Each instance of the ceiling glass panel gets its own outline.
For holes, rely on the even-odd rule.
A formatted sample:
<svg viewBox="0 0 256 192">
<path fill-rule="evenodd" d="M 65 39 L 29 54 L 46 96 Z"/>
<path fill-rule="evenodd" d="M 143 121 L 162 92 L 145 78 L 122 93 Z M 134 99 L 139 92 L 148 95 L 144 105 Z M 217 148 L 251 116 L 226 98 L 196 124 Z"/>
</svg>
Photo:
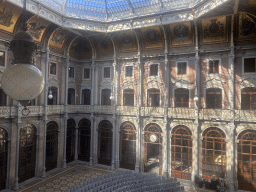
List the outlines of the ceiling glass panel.
<svg viewBox="0 0 256 192">
<path fill-rule="evenodd" d="M 98 21 L 104 21 L 104 22 L 121 20 L 122 19 L 135 18 L 144 15 L 149 15 L 163 12 L 183 9 L 192 7 L 204 0 L 37 0 L 41 3 L 61 13 L 65 16 L 78 18 L 87 19 Z"/>
</svg>

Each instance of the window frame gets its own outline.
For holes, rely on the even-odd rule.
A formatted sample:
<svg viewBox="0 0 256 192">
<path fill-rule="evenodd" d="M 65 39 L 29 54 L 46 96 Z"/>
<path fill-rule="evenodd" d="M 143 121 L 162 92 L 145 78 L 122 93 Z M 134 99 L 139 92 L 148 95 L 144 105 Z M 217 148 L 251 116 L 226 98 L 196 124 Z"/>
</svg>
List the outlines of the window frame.
<svg viewBox="0 0 256 192">
<path fill-rule="evenodd" d="M 146 102 L 146 106 L 149 107 L 161 107 L 161 90 L 158 88 L 149 88 L 145 90 L 147 91 L 146 92 L 147 96 L 146 94 L 147 98 L 146 96 L 147 99 Z M 159 90 L 159 106 L 149 106 L 149 90 L 150 90 L 153 89 Z"/>
<path fill-rule="evenodd" d="M 134 66 L 132 65 L 125 65 L 124 70 L 124 77 L 127 78 L 133 78 L 134 76 Z M 132 67 L 132 75 L 130 76 L 126 76 L 126 67 Z"/>
<path fill-rule="evenodd" d="M 83 90 L 87 90 L 85 89 L 90 90 L 90 105 L 92 105 L 92 89 L 88 88 L 82 88 L 80 93 L 81 97 L 80 95 L 81 100 L 80 98 L 80 103 L 81 105 L 85 105 L 83 101 L 84 101 L 83 98 Z M 88 105 L 87 104 L 87 106 L 88 106 Z"/>
<path fill-rule="evenodd" d="M 69 66 L 69 76 L 68 74 L 69 78 L 73 78 L 74 80 L 75 76 L 75 67 L 73 66 Z M 70 77 L 70 68 L 73 68 L 74 72 L 74 76 L 72 77 Z"/>
<path fill-rule="evenodd" d="M 210 75 L 220 75 L 221 73 L 221 58 L 209 58 L 211 59 L 207 59 L 207 74 Z M 210 69 L 210 63 L 208 62 L 213 61 L 217 61 L 218 60 L 219 61 L 218 72 L 219 73 L 209 73 Z"/>
<path fill-rule="evenodd" d="M 0 52 L 3 52 L 4 54 L 4 64 L 2 67 L 0 64 L 0 68 L 6 68 L 7 66 L 7 51 L 5 50 L 1 50 L 0 48 Z"/>
<path fill-rule="evenodd" d="M 256 56 L 244 56 L 246 57 L 242 57 L 242 74 L 245 75 L 255 75 L 256 73 Z M 254 58 L 255 60 L 255 72 L 244 72 L 244 64 L 245 66 L 244 60 L 247 59 L 251 59 L 249 58 Z"/>
<path fill-rule="evenodd" d="M 135 105 L 135 93 L 134 89 L 126 88 L 128 89 L 123 89 L 123 98 L 122 103 L 123 101 L 123 106 L 134 107 Z M 124 98 L 125 90 L 133 90 L 133 98 L 134 96 L 133 101 L 133 105 L 125 105 L 124 102 Z"/>
<path fill-rule="evenodd" d="M 190 99 L 191 95 L 190 96 L 191 93 L 189 88 L 177 87 L 175 87 L 173 91 L 173 104 L 174 108 L 190 108 L 191 107 L 191 103 Z M 188 90 L 188 107 L 176 107 L 176 94 L 175 94 L 177 89 L 183 89 Z"/>
<path fill-rule="evenodd" d="M 54 62 L 50 62 L 49 69 L 49 75 L 56 76 L 57 76 L 57 63 Z M 54 70 L 56 70 L 56 74 L 54 74 L 50 73 L 51 69 L 50 71 L 50 66 L 51 64 L 55 64 L 56 65 L 56 69 Z"/>
<path fill-rule="evenodd" d="M 188 61 L 180 60 L 181 61 L 176 61 L 176 75 L 179 76 L 185 76 L 189 74 L 188 71 L 189 67 L 188 69 Z M 186 73 L 184 74 L 178 74 L 178 69 L 179 63 L 186 63 Z"/>
<path fill-rule="evenodd" d="M 148 75 L 149 79 L 151 77 L 159 77 L 159 65 L 161 64 L 157 63 L 150 63 L 148 66 Z M 157 65 L 158 67 L 157 66 L 158 72 L 157 70 L 157 75 L 150 75 L 151 71 L 151 66 L 153 65 Z"/>
<path fill-rule="evenodd" d="M 103 66 L 102 69 L 102 79 L 111 79 L 112 75 L 112 73 L 111 66 Z M 106 68 L 110 68 L 110 77 L 105 78 L 104 75 L 104 69 Z"/>
<path fill-rule="evenodd" d="M 83 80 L 90 80 L 91 78 L 91 68 L 89 67 L 84 67 L 83 70 Z M 85 69 L 89 69 L 90 70 L 89 75 L 90 77 L 89 78 L 85 78 L 85 72 L 84 74 L 85 70 Z"/>
<path fill-rule="evenodd" d="M 68 105 L 76 105 L 76 89 L 71 87 L 69 87 L 68 90 L 68 94 L 67 101 Z M 69 97 L 69 89 L 74 89 L 74 104 L 71 103 L 71 104 L 68 103 Z M 72 98 L 71 97 L 71 99 L 72 99 Z M 72 103 L 72 100 L 71 101 Z"/>
<path fill-rule="evenodd" d="M 103 105 L 102 102 L 102 91 L 105 89 L 109 89 L 110 91 L 110 97 L 111 95 L 112 90 L 109 88 L 104 88 L 100 90 L 100 105 L 103 106 L 111 106 L 112 105 L 112 101 L 109 97 L 110 101 L 110 105 Z"/>
<path fill-rule="evenodd" d="M 224 96 L 223 92 L 224 92 L 223 88 L 219 87 L 211 87 L 209 88 L 205 88 L 204 93 L 204 108 L 206 109 L 210 109 L 217 110 L 215 109 L 220 110 L 224 110 Z M 221 93 L 221 108 L 207 108 L 207 89 L 220 89 Z"/>
</svg>

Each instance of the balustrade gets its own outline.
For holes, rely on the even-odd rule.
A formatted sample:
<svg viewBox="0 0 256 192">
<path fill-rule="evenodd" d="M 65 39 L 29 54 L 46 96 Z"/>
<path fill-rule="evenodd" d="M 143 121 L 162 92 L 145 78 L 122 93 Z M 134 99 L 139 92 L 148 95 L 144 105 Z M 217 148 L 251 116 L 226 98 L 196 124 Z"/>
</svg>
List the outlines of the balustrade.
<svg viewBox="0 0 256 192">
<path fill-rule="evenodd" d="M 89 105 L 68 105 L 67 108 L 68 113 L 93 113 L 91 112 L 97 113 L 101 113 L 112 114 L 114 111 L 114 106 L 100 105 L 91 106 Z M 230 110 L 214 109 L 199 109 L 199 119 L 204 120 L 224 120 L 228 121 L 232 120 L 232 114 Z M 195 119 L 195 109 L 187 108 L 168 108 L 168 118 L 187 119 Z M 235 121 L 256 122 L 256 110 L 235 110 Z M 164 108 L 158 107 L 141 107 L 141 116 L 145 116 L 164 117 Z M 17 110 L 16 106 L 2 106 L 0 109 L 0 118 L 14 118 L 17 114 Z M 127 115 L 136 116 L 138 112 L 137 107 L 129 106 L 117 106 L 115 111 L 117 115 Z M 59 114 L 64 114 L 64 105 L 48 105 L 47 107 L 48 115 Z M 29 116 L 34 116 L 43 115 L 43 106 L 26 106 L 30 111 Z"/>
</svg>

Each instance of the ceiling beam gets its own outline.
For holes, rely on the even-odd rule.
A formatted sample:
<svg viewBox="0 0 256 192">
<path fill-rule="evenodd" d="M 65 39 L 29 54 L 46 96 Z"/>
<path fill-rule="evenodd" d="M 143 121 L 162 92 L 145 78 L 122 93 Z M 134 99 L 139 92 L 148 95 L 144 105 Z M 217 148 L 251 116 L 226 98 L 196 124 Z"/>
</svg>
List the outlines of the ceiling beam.
<svg viewBox="0 0 256 192">
<path fill-rule="evenodd" d="M 105 7 L 106 17 L 106 21 L 108 18 L 107 5 L 107 0 L 105 0 Z"/>
<path fill-rule="evenodd" d="M 134 8 L 130 0 L 127 0 L 127 1 L 132 12 L 134 15 Z"/>
<path fill-rule="evenodd" d="M 159 0 L 160 6 L 160 10 L 164 9 L 163 8 L 163 4 L 162 0 Z"/>
</svg>

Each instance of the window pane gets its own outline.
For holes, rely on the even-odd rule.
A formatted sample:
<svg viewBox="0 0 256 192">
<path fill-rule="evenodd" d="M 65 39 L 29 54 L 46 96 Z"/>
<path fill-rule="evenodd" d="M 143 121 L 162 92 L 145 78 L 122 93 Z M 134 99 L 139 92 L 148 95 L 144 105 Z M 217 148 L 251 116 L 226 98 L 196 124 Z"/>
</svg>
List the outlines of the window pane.
<svg viewBox="0 0 256 192">
<path fill-rule="evenodd" d="M 0 66 L 5 66 L 5 52 L 0 52 Z"/>
<path fill-rule="evenodd" d="M 104 105 L 111 105 L 110 94 L 111 96 L 111 90 L 109 89 L 103 89 L 102 92 L 101 104 Z"/>
<path fill-rule="evenodd" d="M 158 74 L 158 64 L 151 64 L 150 67 L 150 76 L 157 76 Z"/>
<path fill-rule="evenodd" d="M 182 63 L 178 63 L 178 74 L 186 74 L 186 70 L 187 64 L 186 62 L 180 62 Z"/>
<path fill-rule="evenodd" d="M 56 64 L 54 63 L 50 63 L 50 74 L 56 75 Z"/>
<path fill-rule="evenodd" d="M 91 90 L 89 89 L 84 89 L 82 92 L 82 96 L 83 104 L 86 105 L 90 105 L 91 103 Z"/>
<path fill-rule="evenodd" d="M 152 89 L 148 90 L 148 106 L 151 107 L 156 107 L 160 106 L 160 91 L 156 89 Z"/>
<path fill-rule="evenodd" d="M 90 68 L 85 68 L 84 71 L 84 79 L 89 79 L 90 77 Z"/>
<path fill-rule="evenodd" d="M 71 67 L 69 69 L 69 77 L 74 78 L 74 69 L 75 68 Z"/>
<path fill-rule="evenodd" d="M 70 105 L 74 105 L 75 103 L 75 89 L 71 88 L 69 88 L 68 91 L 68 104 Z"/>
<path fill-rule="evenodd" d="M 255 72 L 255 58 L 247 58 L 245 59 L 244 60 L 244 70 L 245 74 L 247 72 Z"/>
<path fill-rule="evenodd" d="M 125 76 L 128 77 L 132 77 L 133 73 L 133 66 L 126 66 L 125 72 Z"/>
<path fill-rule="evenodd" d="M 104 67 L 104 73 L 103 77 L 106 78 L 110 78 L 110 67 Z"/>
<path fill-rule="evenodd" d="M 126 89 L 128 90 L 124 90 L 124 96 L 123 97 L 124 101 L 123 102 L 124 106 L 134 106 L 134 91 L 130 89 Z"/>
<path fill-rule="evenodd" d="M 0 106 L 6 106 L 6 95 L 2 89 L 0 89 Z"/>
</svg>

